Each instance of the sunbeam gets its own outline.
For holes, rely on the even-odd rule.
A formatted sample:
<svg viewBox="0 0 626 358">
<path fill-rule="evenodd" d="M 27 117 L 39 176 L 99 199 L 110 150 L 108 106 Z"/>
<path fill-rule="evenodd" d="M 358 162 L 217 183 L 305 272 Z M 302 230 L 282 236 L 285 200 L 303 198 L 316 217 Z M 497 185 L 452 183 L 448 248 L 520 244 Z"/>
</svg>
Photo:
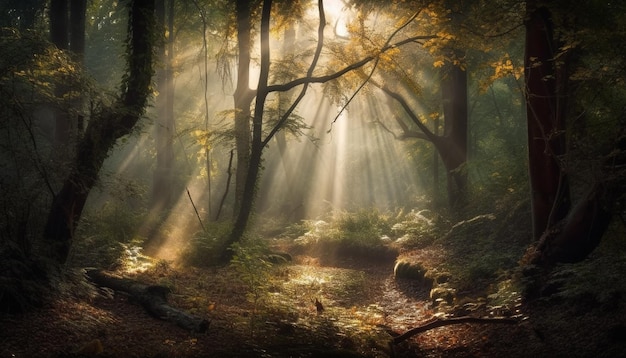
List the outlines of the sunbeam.
<svg viewBox="0 0 626 358">
<path fill-rule="evenodd" d="M 362 206 L 386 210 L 407 205 L 422 193 L 422 184 L 406 153 L 404 143 L 394 139 L 392 135 L 377 125 L 375 121 L 389 115 L 390 111 L 378 101 L 356 100 L 335 122 L 331 123 L 339 109 L 312 90 L 309 97 L 301 105 L 300 111 L 311 128 L 309 135 L 317 137 L 317 141 L 303 140 L 290 140 L 287 153 L 281 161 L 280 153 L 272 146 L 266 153 L 267 164 L 261 186 L 260 208 L 266 211 L 287 216 L 292 219 L 310 219 L 322 216 L 334 210 L 353 210 Z M 282 165 L 275 165 L 280 159 Z"/>
</svg>

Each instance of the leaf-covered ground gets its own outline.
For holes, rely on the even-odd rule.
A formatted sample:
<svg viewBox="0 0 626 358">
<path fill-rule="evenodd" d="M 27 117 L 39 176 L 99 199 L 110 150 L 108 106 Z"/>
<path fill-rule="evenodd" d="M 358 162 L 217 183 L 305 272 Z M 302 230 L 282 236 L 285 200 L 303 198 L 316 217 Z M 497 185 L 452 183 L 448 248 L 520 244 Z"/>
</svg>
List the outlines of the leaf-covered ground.
<svg viewBox="0 0 626 358">
<path fill-rule="evenodd" d="M 190 333 L 167 322 L 152 317 L 122 294 L 102 290 L 91 300 L 61 300 L 48 307 L 19 316 L 5 316 L 0 318 L 0 357 L 67 357 L 90 356 L 113 357 L 444 357 L 557 357 L 626 356 L 626 311 L 622 287 L 595 293 L 562 284 L 553 294 L 530 305 L 521 305 L 510 300 L 501 306 L 483 303 L 475 297 L 446 310 L 435 308 L 429 296 L 429 290 L 418 282 L 393 279 L 393 262 L 370 262 L 346 261 L 320 264 L 318 258 L 299 256 L 290 263 L 274 266 L 263 274 L 249 271 L 249 278 L 260 277 L 261 281 L 241 281 L 242 274 L 231 267 L 211 269 L 177 268 L 161 263 L 144 272 L 125 275 L 143 282 L 164 285 L 173 289 L 169 299 L 170 305 L 210 320 L 210 328 L 205 334 Z M 456 315 L 493 316 L 501 314 L 514 315 L 520 323 L 512 325 L 471 323 L 440 327 L 417 335 L 391 348 L 389 344 L 393 334 L 400 333 L 433 319 Z M 563 268 L 552 277 L 557 286 L 560 277 L 568 280 L 611 279 L 626 263 L 619 252 L 613 255 L 608 273 L 596 272 L 591 264 L 587 270 Z M 441 253 L 421 251 L 414 254 L 435 258 Z M 314 303 L 317 298 L 325 309 L 319 312 Z M 462 307 L 472 307 L 471 311 L 463 311 Z M 604 257 L 599 263 L 608 264 Z"/>
</svg>

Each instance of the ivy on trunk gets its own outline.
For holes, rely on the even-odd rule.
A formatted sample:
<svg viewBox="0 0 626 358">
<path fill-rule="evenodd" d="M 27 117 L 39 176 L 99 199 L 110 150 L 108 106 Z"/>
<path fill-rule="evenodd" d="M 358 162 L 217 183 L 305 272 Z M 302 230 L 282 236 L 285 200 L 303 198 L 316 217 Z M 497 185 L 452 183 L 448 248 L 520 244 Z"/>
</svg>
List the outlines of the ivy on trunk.
<svg viewBox="0 0 626 358">
<path fill-rule="evenodd" d="M 130 133 L 144 113 L 145 107 L 150 94 L 150 87 L 153 73 L 152 60 L 152 52 L 154 37 L 154 22 L 155 0 L 132 0 L 129 5 L 129 18 L 127 56 L 128 70 L 122 84 L 122 93 L 113 105 L 104 109 L 93 117 L 78 145 L 77 154 L 73 161 L 71 170 L 60 191 L 53 199 L 44 230 L 44 237 L 50 249 L 48 256 L 61 265 L 66 262 L 72 245 L 74 232 L 82 214 L 88 194 L 95 184 L 104 161 L 118 139 Z"/>
</svg>

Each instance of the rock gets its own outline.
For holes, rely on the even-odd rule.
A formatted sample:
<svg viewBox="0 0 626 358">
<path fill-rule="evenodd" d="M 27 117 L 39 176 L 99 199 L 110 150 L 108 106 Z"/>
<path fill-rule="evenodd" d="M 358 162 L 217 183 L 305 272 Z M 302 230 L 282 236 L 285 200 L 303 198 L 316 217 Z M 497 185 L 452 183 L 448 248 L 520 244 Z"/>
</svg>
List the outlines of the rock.
<svg viewBox="0 0 626 358">
<path fill-rule="evenodd" d="M 426 270 L 423 266 L 418 263 L 411 263 L 407 261 L 399 261 L 395 263 L 394 272 L 394 277 L 397 279 L 404 279 L 423 280 L 425 276 Z"/>
<path fill-rule="evenodd" d="M 445 285 L 441 285 L 431 289 L 430 294 L 430 298 L 433 306 L 437 306 L 443 303 L 448 305 L 452 305 L 456 297 L 456 289 L 452 288 Z"/>
<path fill-rule="evenodd" d="M 431 288 L 433 283 L 433 279 L 427 275 L 426 276 L 427 270 L 419 263 L 414 263 L 407 261 L 401 260 L 396 262 L 394 269 L 394 275 L 395 279 L 405 279 L 418 281 L 422 285 L 429 289 Z"/>
</svg>

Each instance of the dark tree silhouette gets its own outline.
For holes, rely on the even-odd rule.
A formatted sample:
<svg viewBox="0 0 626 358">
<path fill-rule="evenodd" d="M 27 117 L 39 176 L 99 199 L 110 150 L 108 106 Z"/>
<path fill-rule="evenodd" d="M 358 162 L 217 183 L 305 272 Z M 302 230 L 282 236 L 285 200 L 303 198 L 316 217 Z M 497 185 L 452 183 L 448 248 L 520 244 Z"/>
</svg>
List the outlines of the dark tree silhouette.
<svg viewBox="0 0 626 358">
<path fill-rule="evenodd" d="M 155 0 L 134 0 L 129 3 L 129 15 L 127 57 L 128 66 L 127 73 L 122 83 L 122 92 L 117 100 L 112 106 L 103 108 L 100 113 L 96 113 L 90 121 L 78 145 L 77 154 L 73 161 L 71 170 L 60 191 L 54 196 L 44 230 L 44 238 L 50 247 L 49 258 L 60 264 L 66 263 L 73 241 L 74 231 L 82 214 L 86 200 L 97 179 L 100 170 L 111 149 L 119 138 L 129 134 L 144 112 L 149 97 L 153 71 L 152 58 L 155 22 L 154 18 Z"/>
<path fill-rule="evenodd" d="M 553 11 L 536 1 L 527 1 L 525 66 L 528 133 L 529 168 L 532 204 L 533 234 L 538 243 L 527 255 L 526 261 L 544 267 L 549 267 L 558 262 L 574 263 L 584 260 L 598 245 L 612 218 L 614 205 L 623 193 L 624 177 L 612 173 L 614 165 L 604 168 L 603 177 L 596 179 L 577 204 L 570 208 L 569 170 L 565 164 L 566 138 L 569 128 L 565 125 L 570 96 L 569 89 L 570 76 L 568 72 L 572 59 L 572 50 L 562 48 L 554 31 Z M 617 148 L 617 152 L 624 149 Z"/>
</svg>

